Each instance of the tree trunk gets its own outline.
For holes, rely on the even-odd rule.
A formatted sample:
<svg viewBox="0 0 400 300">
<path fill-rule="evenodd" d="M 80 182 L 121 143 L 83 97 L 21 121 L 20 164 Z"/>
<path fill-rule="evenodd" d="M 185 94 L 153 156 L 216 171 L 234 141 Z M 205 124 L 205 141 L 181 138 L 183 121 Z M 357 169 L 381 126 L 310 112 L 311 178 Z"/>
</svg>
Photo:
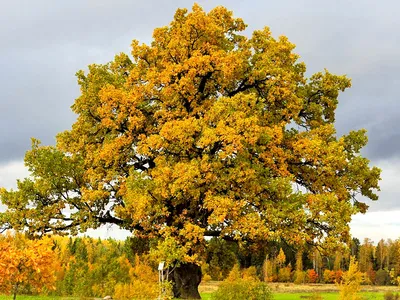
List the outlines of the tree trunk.
<svg viewBox="0 0 400 300">
<path fill-rule="evenodd" d="M 174 297 L 184 299 L 201 299 L 198 289 L 199 283 L 200 285 L 202 275 L 200 266 L 192 263 L 183 264 L 175 268 L 172 275 L 172 280 L 174 284 L 173 291 Z"/>
<path fill-rule="evenodd" d="M 18 288 L 19 284 L 17 284 L 19 283 L 15 284 L 13 291 L 13 300 L 16 300 L 17 292 L 18 292 Z"/>
</svg>

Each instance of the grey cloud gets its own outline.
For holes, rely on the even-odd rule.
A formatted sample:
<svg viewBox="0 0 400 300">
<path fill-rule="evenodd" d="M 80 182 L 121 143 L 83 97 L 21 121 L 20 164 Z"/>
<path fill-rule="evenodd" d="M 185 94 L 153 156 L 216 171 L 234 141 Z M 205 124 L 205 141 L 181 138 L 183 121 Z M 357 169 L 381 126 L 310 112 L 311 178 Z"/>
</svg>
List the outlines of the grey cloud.
<svg viewBox="0 0 400 300">
<path fill-rule="evenodd" d="M 21 0 L 2 4 L 0 15 L 0 82 L 2 93 L 0 104 L 0 125 L 3 130 L 0 133 L 0 163 L 22 158 L 30 143 L 30 137 L 37 137 L 47 144 L 53 144 L 55 135 L 59 132 L 68 129 L 76 118 L 69 108 L 79 93 L 74 75 L 77 70 L 86 68 L 89 63 L 102 63 L 110 61 L 117 52 L 129 52 L 131 40 L 135 38 L 149 42 L 153 28 L 166 24 L 170 21 L 176 8 L 175 5 L 167 5 L 164 1 L 73 1 L 51 2 L 39 0 L 34 2 Z M 183 1 L 177 1 L 176 5 L 180 5 Z"/>
<path fill-rule="evenodd" d="M 365 149 L 366 156 L 375 161 L 382 159 L 395 159 L 400 158 L 400 133 L 396 124 L 399 120 L 398 116 L 391 119 L 388 119 L 372 127 L 369 133 L 369 146 Z"/>
<path fill-rule="evenodd" d="M 381 191 L 379 193 L 379 201 L 363 200 L 370 206 L 369 211 L 373 212 L 384 211 L 390 212 L 396 210 L 400 211 L 400 204 L 398 194 L 398 188 L 400 184 L 400 158 L 396 158 L 392 157 L 391 159 L 380 160 L 377 164 L 378 167 L 382 169 L 382 175 L 381 173 L 382 180 L 380 184 Z"/>
</svg>

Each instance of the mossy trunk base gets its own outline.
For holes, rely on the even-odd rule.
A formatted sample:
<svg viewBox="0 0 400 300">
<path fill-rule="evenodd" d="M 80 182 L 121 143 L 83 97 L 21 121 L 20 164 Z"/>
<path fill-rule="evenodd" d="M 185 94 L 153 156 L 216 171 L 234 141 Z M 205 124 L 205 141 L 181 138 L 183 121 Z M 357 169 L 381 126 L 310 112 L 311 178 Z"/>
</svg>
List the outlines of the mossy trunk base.
<svg viewBox="0 0 400 300">
<path fill-rule="evenodd" d="M 173 290 L 174 294 L 174 297 L 182 299 L 201 299 L 198 289 L 199 283 L 200 285 L 202 275 L 200 266 L 193 264 L 183 264 L 176 268 L 173 273 L 173 278 L 174 286 Z"/>
</svg>

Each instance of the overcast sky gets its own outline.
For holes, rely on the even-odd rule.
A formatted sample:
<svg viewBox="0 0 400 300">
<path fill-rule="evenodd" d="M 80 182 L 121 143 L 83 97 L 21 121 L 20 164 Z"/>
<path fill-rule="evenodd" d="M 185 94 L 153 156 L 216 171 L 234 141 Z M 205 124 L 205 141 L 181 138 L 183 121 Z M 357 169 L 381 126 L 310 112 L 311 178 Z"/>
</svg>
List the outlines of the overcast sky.
<svg viewBox="0 0 400 300">
<path fill-rule="evenodd" d="M 193 2 L 181 0 L 168 1 L 142 0 L 77 0 L 61 1 L 39 0 L 2 1 L 0 13 L 0 81 L 1 89 L 0 112 L 0 186 L 10 187 L 15 186 L 15 178 L 27 176 L 22 163 L 25 151 L 30 148 L 30 137 L 40 138 L 44 144 L 54 144 L 54 136 L 59 132 L 70 128 L 75 119 L 70 107 L 79 93 L 74 73 L 92 63 L 104 63 L 112 60 L 115 54 L 121 52 L 129 53 L 131 40 L 136 39 L 148 43 L 154 28 L 166 25 L 172 20 L 175 10 L 180 7 L 192 8 Z M 374 239 L 400 237 L 400 205 L 398 188 L 400 184 L 400 132 L 397 127 L 400 115 L 398 90 L 400 86 L 400 34 L 399 1 L 346 0 L 326 1 L 319 0 L 241 1 L 237 0 L 223 1 L 196 1 L 207 10 L 219 5 L 223 5 L 234 11 L 235 16 L 243 18 L 249 26 L 248 32 L 269 25 L 274 36 L 285 35 L 297 46 L 296 51 L 307 65 L 309 74 L 328 68 L 332 73 L 345 74 L 352 78 L 353 87 L 341 95 L 336 125 L 340 135 L 354 129 L 367 128 L 370 142 L 362 154 L 371 159 L 371 163 L 383 169 L 380 200 L 371 204 L 370 212 L 363 216 L 355 216 L 352 226 L 352 233 L 361 239 L 368 236 Z"/>
</svg>

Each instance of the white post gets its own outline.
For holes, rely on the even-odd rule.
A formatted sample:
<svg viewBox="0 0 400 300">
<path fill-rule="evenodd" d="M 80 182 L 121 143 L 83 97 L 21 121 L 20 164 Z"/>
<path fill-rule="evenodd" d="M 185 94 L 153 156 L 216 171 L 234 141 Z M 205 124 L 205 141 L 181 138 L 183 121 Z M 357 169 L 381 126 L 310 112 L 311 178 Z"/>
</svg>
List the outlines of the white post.
<svg viewBox="0 0 400 300">
<path fill-rule="evenodd" d="M 163 261 L 162 260 L 159 264 L 158 268 L 159 274 L 160 293 L 159 299 L 162 300 L 164 293 L 164 289 L 163 285 L 164 281 L 164 266 L 165 262 Z"/>
</svg>

